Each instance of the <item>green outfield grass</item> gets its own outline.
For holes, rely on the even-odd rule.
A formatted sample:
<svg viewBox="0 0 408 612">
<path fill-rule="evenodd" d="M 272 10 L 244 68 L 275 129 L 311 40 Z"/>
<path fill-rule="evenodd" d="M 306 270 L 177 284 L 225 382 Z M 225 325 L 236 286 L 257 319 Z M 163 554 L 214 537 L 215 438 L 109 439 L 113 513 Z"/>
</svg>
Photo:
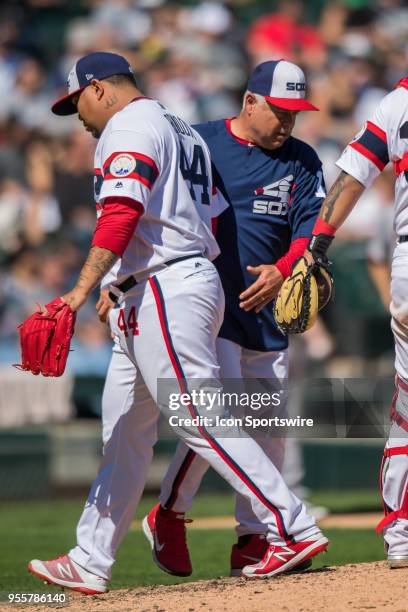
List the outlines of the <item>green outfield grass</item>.
<svg viewBox="0 0 408 612">
<path fill-rule="evenodd" d="M 82 508 L 82 500 L 35 502 L 3 503 L 0 509 L 0 532 L 2 547 L 0 558 L 0 591 L 41 591 L 49 588 L 36 579 L 30 576 L 26 568 L 27 561 L 34 557 L 45 559 L 58 556 L 68 551 L 75 543 L 75 526 Z M 113 572 L 111 588 L 134 587 L 140 585 L 165 584 L 176 584 L 187 580 L 172 577 L 160 571 L 151 560 L 150 547 L 140 531 L 131 531 L 121 546 Z M 188 580 L 208 579 L 228 575 L 230 548 L 235 538 L 234 531 L 225 529 L 211 530 L 190 530 L 188 538 L 195 572 Z M 319 557 L 314 563 L 314 567 L 379 560 L 384 558 L 381 538 L 371 530 L 360 529 L 356 530 L 332 529 L 324 531 L 332 543 L 327 555 Z M 214 516 L 231 514 L 233 509 L 233 497 L 228 495 L 201 495 L 196 501 L 192 517 Z M 154 502 L 153 497 L 142 500 L 136 517 L 141 518 Z M 330 498 L 319 495 L 313 502 L 322 504 Z M 346 510 L 354 510 L 351 496 Z M 343 508 L 347 496 L 341 495 Z M 368 504 L 368 497 L 365 504 L 365 510 Z"/>
</svg>

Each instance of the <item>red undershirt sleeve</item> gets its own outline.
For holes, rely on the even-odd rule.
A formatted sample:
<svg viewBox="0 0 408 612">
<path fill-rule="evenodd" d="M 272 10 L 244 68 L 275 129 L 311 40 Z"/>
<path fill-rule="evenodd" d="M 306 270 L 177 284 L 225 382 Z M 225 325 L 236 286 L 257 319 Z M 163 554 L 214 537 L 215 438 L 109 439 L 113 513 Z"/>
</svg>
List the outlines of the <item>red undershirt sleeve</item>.
<svg viewBox="0 0 408 612">
<path fill-rule="evenodd" d="M 298 258 L 302 256 L 308 245 L 309 241 L 309 237 L 302 237 L 294 240 L 291 244 L 289 249 L 287 253 L 278 260 L 275 265 L 281 273 L 284 278 L 286 278 L 290 276 L 293 266 L 293 265 Z"/>
<path fill-rule="evenodd" d="M 137 226 L 138 222 L 144 211 L 142 204 L 130 198 L 122 197 L 108 197 L 104 199 L 102 213 L 97 222 L 92 241 L 92 245 L 110 250 L 121 258 Z"/>
</svg>

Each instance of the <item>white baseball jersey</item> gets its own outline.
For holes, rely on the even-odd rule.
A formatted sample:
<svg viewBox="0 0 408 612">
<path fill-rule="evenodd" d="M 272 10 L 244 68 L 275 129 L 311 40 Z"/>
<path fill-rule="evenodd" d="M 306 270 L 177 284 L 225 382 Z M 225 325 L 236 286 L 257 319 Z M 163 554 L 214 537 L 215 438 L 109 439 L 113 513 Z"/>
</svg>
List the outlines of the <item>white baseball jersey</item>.
<svg viewBox="0 0 408 612">
<path fill-rule="evenodd" d="M 346 148 L 340 158 L 336 163 L 340 168 L 355 178 L 366 187 L 370 186 L 389 161 L 394 162 L 403 158 L 408 152 L 408 83 L 406 78 L 397 88 L 384 97 L 375 113 L 353 140 Z M 397 178 L 395 189 L 395 207 L 394 224 L 396 235 L 408 235 L 408 193 L 407 184 L 408 172 L 402 171 Z"/>
<path fill-rule="evenodd" d="M 395 363 L 398 383 L 391 407 L 391 428 L 381 467 L 381 492 L 384 502 L 385 516 L 376 529 L 382 531 L 389 560 L 398 559 L 408 559 L 407 515 L 408 507 L 408 497 L 407 476 L 408 472 L 406 407 L 408 387 L 408 242 L 399 242 L 394 249 L 391 273 L 391 327 L 394 335 L 396 356 Z M 397 236 L 408 235 L 408 78 L 400 81 L 399 86 L 384 98 L 372 118 L 345 149 L 337 165 L 368 188 L 389 161 L 393 162 L 396 173 L 394 225 Z"/>
<path fill-rule="evenodd" d="M 210 155 L 207 146 L 199 134 L 183 121 L 173 115 L 157 101 L 145 98 L 138 98 L 112 117 L 107 124 L 100 138 L 95 154 L 95 195 L 97 215 L 101 215 L 105 198 L 120 197 L 130 198 L 142 204 L 144 212 L 124 253 L 103 280 L 102 286 L 119 282 L 130 275 L 148 272 L 163 263 L 186 255 L 202 253 L 212 261 L 220 252 L 211 230 L 211 218 L 217 217 L 228 205 L 213 186 Z"/>
</svg>

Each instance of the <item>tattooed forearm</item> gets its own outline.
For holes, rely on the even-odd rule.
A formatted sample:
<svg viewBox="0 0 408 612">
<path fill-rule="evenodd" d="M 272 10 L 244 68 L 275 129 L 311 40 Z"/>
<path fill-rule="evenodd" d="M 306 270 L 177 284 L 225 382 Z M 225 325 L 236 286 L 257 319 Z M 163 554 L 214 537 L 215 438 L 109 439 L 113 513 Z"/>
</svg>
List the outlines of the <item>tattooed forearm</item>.
<svg viewBox="0 0 408 612">
<path fill-rule="evenodd" d="M 329 223 L 333 212 L 334 206 L 340 194 L 344 188 L 345 179 L 347 175 L 342 171 L 332 186 L 323 204 L 321 211 L 321 216 L 323 220 Z"/>
<path fill-rule="evenodd" d="M 337 228 L 343 223 L 365 189 L 363 185 L 352 176 L 347 173 L 342 171 L 331 188 L 321 207 L 320 216 L 323 220 Z"/>
<path fill-rule="evenodd" d="M 97 285 L 102 278 L 111 268 L 118 258 L 116 254 L 106 249 L 94 246 L 90 250 L 89 254 L 81 270 L 77 283 L 77 288 L 82 290 L 88 293 Z"/>
<path fill-rule="evenodd" d="M 117 102 L 117 96 L 113 93 L 110 97 L 105 100 L 105 108 L 108 109 L 115 105 Z"/>
</svg>

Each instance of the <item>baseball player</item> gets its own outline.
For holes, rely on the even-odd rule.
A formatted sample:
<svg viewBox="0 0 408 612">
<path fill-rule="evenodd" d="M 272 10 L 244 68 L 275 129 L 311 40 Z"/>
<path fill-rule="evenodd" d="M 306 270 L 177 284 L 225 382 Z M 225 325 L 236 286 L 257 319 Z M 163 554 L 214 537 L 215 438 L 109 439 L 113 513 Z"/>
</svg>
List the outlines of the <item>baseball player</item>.
<svg viewBox="0 0 408 612">
<path fill-rule="evenodd" d="M 385 516 L 376 529 L 383 534 L 390 568 L 408 567 L 408 415 L 408 199 L 408 77 L 401 80 L 393 91 L 383 98 L 377 110 L 346 148 L 337 163 L 341 171 L 323 204 L 309 247 L 310 255 L 316 260 L 324 256 L 338 228 L 346 218 L 363 192 L 381 172 L 389 161 L 393 162 L 396 177 L 394 223 L 397 241 L 392 260 L 391 285 L 391 325 L 395 341 L 396 392 L 391 403 L 391 424 L 390 435 L 385 448 L 381 471 L 382 495 L 384 503 Z"/>
<path fill-rule="evenodd" d="M 209 147 L 213 163 L 219 176 L 218 182 L 231 206 L 218 219 L 216 235 L 222 252 L 215 262 L 226 296 L 226 312 L 216 344 L 222 379 L 267 379 L 276 392 L 288 375 L 288 338 L 277 329 L 270 301 L 274 298 L 283 281 L 290 273 L 293 263 L 305 250 L 325 194 L 321 163 L 312 147 L 291 136 L 298 112 L 317 110 L 305 97 L 306 84 L 303 71 L 293 63 L 281 60 L 264 62 L 255 69 L 250 77 L 239 117 L 194 126 Z M 143 523 L 144 530 L 153 548 L 153 558 L 160 567 L 171 574 L 188 575 L 192 570 L 185 532 L 185 514 L 189 509 L 208 466 L 206 460 L 180 442 L 163 482 L 159 504 L 149 512 Z M 262 560 L 268 548 L 265 527 L 256 517 L 249 501 L 239 494 L 236 501 L 237 541 L 231 552 L 231 575 L 239 575 L 249 559 Z M 284 439 L 258 436 L 258 441 L 280 471 L 283 462 Z"/>
<path fill-rule="evenodd" d="M 48 582 L 89 594 L 105 593 L 117 549 L 128 529 L 142 493 L 155 442 L 159 409 L 168 411 L 168 404 L 158 398 L 158 379 L 171 379 L 187 401 L 180 407 L 177 433 L 193 451 L 201 456 L 240 493 L 248 498 L 259 521 L 267 525 L 268 553 L 260 565 L 247 565 L 247 577 L 273 576 L 326 549 L 328 544 L 301 502 L 289 491 L 277 469 L 255 441 L 233 424 L 224 434 L 201 420 L 206 406 L 192 401 L 192 390 L 217 393 L 221 390 L 215 342 L 223 318 L 224 296 L 218 273 L 211 262 L 220 251 L 211 231 L 211 220 L 227 205 L 214 193 L 209 151 L 200 135 L 156 101 L 143 97 L 136 85 L 131 68 L 125 58 L 111 53 L 94 53 L 79 59 L 68 76 L 68 95 L 54 104 L 53 111 L 59 115 L 78 114 L 86 129 L 99 139 L 95 155 L 95 193 L 98 218 L 90 250 L 75 287 L 62 298 L 74 309 L 79 309 L 97 284 L 108 287 L 115 306 L 109 313 L 109 324 L 115 340 L 103 396 L 103 426 L 104 458 L 77 526 L 77 544 L 68 554 L 51 561 L 32 560 L 29 564 L 30 571 Z M 215 404 L 211 414 L 222 417 L 226 414 L 223 406 Z"/>
</svg>

